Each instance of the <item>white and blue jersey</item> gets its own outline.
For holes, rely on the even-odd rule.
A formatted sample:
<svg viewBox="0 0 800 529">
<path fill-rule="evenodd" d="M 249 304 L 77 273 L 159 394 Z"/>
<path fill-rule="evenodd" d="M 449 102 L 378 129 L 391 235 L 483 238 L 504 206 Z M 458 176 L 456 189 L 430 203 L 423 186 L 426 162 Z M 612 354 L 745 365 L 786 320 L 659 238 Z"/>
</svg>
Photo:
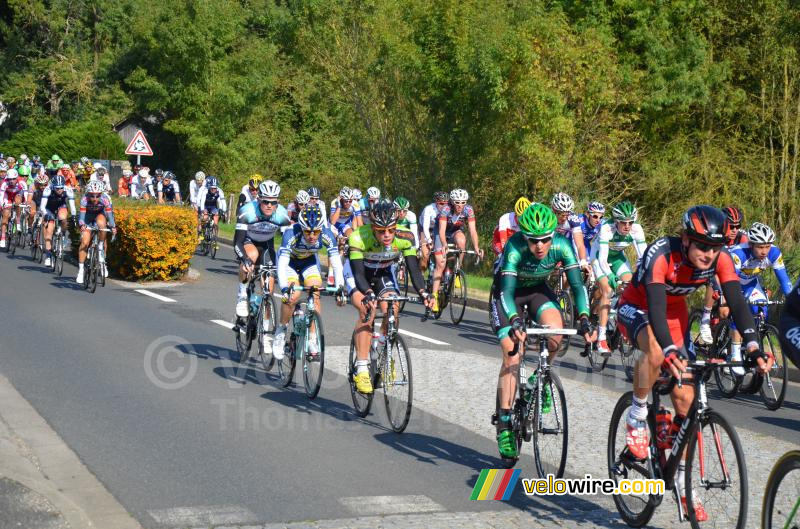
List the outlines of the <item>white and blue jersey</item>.
<svg viewBox="0 0 800 529">
<path fill-rule="evenodd" d="M 295 224 L 285 230 L 280 248 L 278 252 L 278 284 L 281 289 L 288 287 L 291 280 L 306 279 L 313 277 L 320 277 L 318 254 L 324 247 L 328 255 L 329 263 L 333 270 L 336 285 L 341 287 L 344 283 L 342 268 L 342 263 L 338 248 L 336 237 L 329 227 L 324 227 L 315 243 L 311 244 L 305 240 L 302 228 L 299 224 Z"/>
<path fill-rule="evenodd" d="M 579 229 L 581 225 L 581 217 L 573 213 L 572 212 L 564 223 L 560 224 L 556 227 L 556 232 L 562 235 L 569 240 L 572 241 L 572 234 L 575 229 Z"/>
<path fill-rule="evenodd" d="M 331 203 L 330 208 L 330 214 L 331 216 L 338 211 L 339 215 L 335 223 L 331 223 L 337 234 L 342 235 L 347 228 L 353 228 L 353 221 L 356 216 L 359 215 L 359 209 L 354 201 L 349 207 L 343 208 L 341 204 L 340 198 L 336 197 Z"/>
<path fill-rule="evenodd" d="M 269 250 L 269 255 L 273 263 L 275 258 L 274 243 L 274 237 L 281 227 L 289 224 L 288 214 L 284 206 L 278 205 L 274 213 L 268 217 L 262 212 L 258 199 L 244 204 L 240 209 L 234 236 L 234 250 L 240 260 L 245 259 L 244 244 L 250 244 L 265 247 Z"/>
<path fill-rule="evenodd" d="M 591 248 L 591 244 L 595 237 L 599 234 L 602 224 L 602 222 L 598 222 L 596 226 L 592 227 L 586 214 L 583 214 L 578 216 L 580 220 L 579 226 L 574 226 L 571 231 L 574 232 L 578 230 L 582 232 L 587 255 L 589 255 Z"/>
<path fill-rule="evenodd" d="M 759 277 L 765 270 L 772 268 L 775 275 L 779 282 L 783 293 L 788 296 L 792 289 L 792 285 L 786 269 L 780 249 L 774 245 L 772 245 L 765 259 L 757 259 L 754 255 L 749 243 L 742 243 L 729 249 L 737 273 L 739 277 L 745 299 L 749 302 L 766 301 L 767 297 L 760 282 Z M 753 314 L 757 313 L 759 307 L 751 307 Z M 763 309 L 765 315 L 768 314 L 766 305 Z"/>
</svg>

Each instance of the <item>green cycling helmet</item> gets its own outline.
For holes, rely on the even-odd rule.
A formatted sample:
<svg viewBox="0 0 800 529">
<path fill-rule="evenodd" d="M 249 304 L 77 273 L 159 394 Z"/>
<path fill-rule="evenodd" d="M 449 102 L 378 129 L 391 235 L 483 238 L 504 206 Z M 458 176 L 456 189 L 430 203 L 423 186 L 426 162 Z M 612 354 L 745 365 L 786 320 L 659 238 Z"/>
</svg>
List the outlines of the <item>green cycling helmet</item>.
<svg viewBox="0 0 800 529">
<path fill-rule="evenodd" d="M 400 196 L 399 196 L 394 199 L 394 204 L 397 209 L 401 211 L 409 209 L 410 205 L 410 203 L 408 199 L 404 197 Z"/>
<path fill-rule="evenodd" d="M 19 176 L 29 176 L 31 172 L 30 168 L 26 165 L 21 165 L 17 168 Z"/>
<path fill-rule="evenodd" d="M 638 217 L 638 210 L 631 202 L 626 200 L 616 205 L 612 210 L 612 215 L 615 221 L 636 221 Z"/>
<path fill-rule="evenodd" d="M 524 235 L 534 237 L 543 237 L 552 235 L 556 228 L 558 223 L 557 218 L 549 206 L 539 203 L 533 203 L 527 207 L 518 221 L 520 229 Z"/>
<path fill-rule="evenodd" d="M 61 159 L 59 155 L 58 154 L 54 154 L 51 158 L 52 161 L 61 161 Z"/>
</svg>

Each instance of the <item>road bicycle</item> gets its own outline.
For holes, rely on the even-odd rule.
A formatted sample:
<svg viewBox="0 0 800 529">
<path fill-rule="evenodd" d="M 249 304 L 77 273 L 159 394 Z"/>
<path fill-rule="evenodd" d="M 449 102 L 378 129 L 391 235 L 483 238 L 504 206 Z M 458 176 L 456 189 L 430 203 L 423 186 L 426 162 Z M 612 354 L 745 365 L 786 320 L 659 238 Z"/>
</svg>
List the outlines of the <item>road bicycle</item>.
<svg viewBox="0 0 800 529">
<path fill-rule="evenodd" d="M 399 288 L 399 292 L 403 297 L 407 297 L 410 281 L 408 269 L 405 261 L 405 257 L 401 254 L 395 263 L 395 274 L 396 282 Z M 403 311 L 405 307 L 406 301 L 404 300 L 399 303 L 399 311 Z"/>
<path fill-rule="evenodd" d="M 99 232 L 110 232 L 113 230 L 106 228 L 102 229 L 96 226 L 86 226 L 91 233 L 90 243 L 87 252 L 86 259 L 84 263 L 84 279 L 83 283 L 84 289 L 91 293 L 95 293 L 98 281 L 103 288 L 105 285 L 105 272 L 106 264 L 100 262 Z"/>
<path fill-rule="evenodd" d="M 43 216 L 41 212 L 37 212 L 35 216 L 30 238 L 30 248 L 33 261 L 41 263 L 43 258 L 44 250 L 43 223 Z"/>
<path fill-rule="evenodd" d="M 325 349 L 324 330 L 321 318 L 317 310 L 317 304 L 314 294 L 318 292 L 322 295 L 338 293 L 338 289 L 330 287 L 306 287 L 290 285 L 291 290 L 308 292 L 306 301 L 297 303 L 290 322 L 287 328 L 289 332 L 284 347 L 285 353 L 284 357 L 278 364 L 278 374 L 282 386 L 286 387 L 292 383 L 297 361 L 301 359 L 305 390 L 308 397 L 312 400 L 318 395 L 321 385 L 324 368 L 324 359 Z M 311 352 L 311 344 L 315 345 L 316 353 Z"/>
<path fill-rule="evenodd" d="M 264 251 L 257 269 L 250 273 L 246 290 L 246 298 L 248 302 L 248 316 L 243 318 L 238 316 L 232 329 L 235 335 L 237 351 L 240 363 L 245 365 L 250 359 L 250 353 L 253 341 L 257 342 L 259 358 L 265 371 L 269 371 L 275 363 L 275 359 L 272 353 L 271 343 L 267 343 L 266 336 L 270 335 L 274 336 L 278 314 L 276 302 L 269 288 L 269 280 L 277 278 L 277 269 L 273 264 L 265 264 L 268 254 Z"/>
<path fill-rule="evenodd" d="M 718 298 L 713 304 L 710 319 L 710 326 L 712 334 L 712 342 L 708 345 L 701 339 L 699 331 L 702 319 L 702 310 L 698 309 L 693 310 L 689 317 L 690 338 L 693 344 L 698 358 L 710 361 L 725 361 L 731 353 L 731 321 L 730 316 L 722 318 L 719 313 L 720 301 Z M 727 398 L 735 397 L 742 378 L 734 374 L 731 368 L 723 368 L 714 371 L 715 383 L 721 395 Z"/>
<path fill-rule="evenodd" d="M 16 207 L 12 207 L 12 211 L 8 223 L 7 228 L 8 254 L 14 255 L 17 247 L 24 248 L 28 237 L 28 217 L 27 212 L 30 208 L 30 204 L 24 203 Z M 18 227 L 17 218 L 17 208 L 21 217 Z"/>
<path fill-rule="evenodd" d="M 518 394 L 512 408 L 511 425 L 517 442 L 517 453 L 521 454 L 522 443 L 532 441 L 535 463 L 538 476 L 545 479 L 550 473 L 558 477 L 563 477 L 567 457 L 568 441 L 568 418 L 566 397 L 560 377 L 551 368 L 547 343 L 548 337 L 560 335 L 567 339 L 578 332 L 574 329 L 551 328 L 528 321 L 526 332 L 529 336 L 535 336 L 538 342 L 538 362 L 531 377 L 527 376 L 526 359 L 525 355 L 529 344 L 518 344 L 514 353 L 521 355 L 518 367 L 517 387 L 514 391 Z M 519 459 L 501 457 L 503 465 L 507 468 L 513 467 Z M 496 412 L 492 417 L 492 424 L 496 425 L 499 419 Z M 500 392 L 498 387 L 497 396 L 497 404 L 499 410 Z"/>
<path fill-rule="evenodd" d="M 676 383 L 681 388 L 683 381 L 667 376 L 661 376 L 654 385 L 648 410 L 647 423 L 650 433 L 650 443 L 647 457 L 643 460 L 637 459 L 626 446 L 626 419 L 632 404 L 633 392 L 627 392 L 617 401 L 610 423 L 607 450 L 609 477 L 619 484 L 622 479 L 662 479 L 666 490 L 671 490 L 676 501 L 680 520 L 688 519 L 694 529 L 705 527 L 727 527 L 744 529 L 747 517 L 748 497 L 748 481 L 744 452 L 734 427 L 721 415 L 708 406 L 706 384 L 715 370 L 743 366 L 742 362 L 711 363 L 701 360 L 689 363 L 687 373 L 691 373 L 695 386 L 694 398 L 686 417 L 673 437 L 657 430 L 657 413 L 661 412 L 660 396 L 670 394 Z M 619 494 L 612 496 L 618 511 L 625 522 L 634 528 L 646 525 L 663 499 L 663 495 L 646 492 L 642 494 Z M 687 503 L 683 506 L 676 481 L 676 476 L 685 452 L 686 456 L 684 491 Z M 698 521 L 695 506 L 701 500 L 708 517 L 708 522 Z"/>
<path fill-rule="evenodd" d="M 200 253 L 203 255 L 210 255 L 212 259 L 214 259 L 218 250 L 218 227 L 214 224 L 212 216 L 210 214 L 202 226 L 202 240 L 200 244 Z"/>
<path fill-rule="evenodd" d="M 761 529 L 800 529 L 800 450 L 794 450 L 788 452 L 781 457 L 772 469 L 767 481 L 762 507 Z"/>
<path fill-rule="evenodd" d="M 462 250 L 457 248 L 452 244 L 448 244 L 446 255 L 446 267 L 440 283 L 438 298 L 438 311 L 427 308 L 423 317 L 422 321 L 427 320 L 432 314 L 437 321 L 449 304 L 452 324 L 458 325 L 463 318 L 467 302 L 467 286 L 466 275 L 461 268 L 461 254 L 477 255 L 474 250 Z M 431 271 L 427 281 L 427 291 L 432 293 L 433 275 Z"/>
<path fill-rule="evenodd" d="M 394 305 L 404 301 L 417 302 L 419 298 L 391 295 L 378 297 L 378 302 L 386 302 L 388 306 L 386 312 L 388 320 L 387 332 L 383 340 L 374 335 L 369 353 L 370 363 L 368 368 L 374 390 L 383 388 L 384 402 L 392 430 L 398 433 L 403 432 L 408 425 L 412 409 L 413 392 L 411 359 L 408 348 L 402 336 L 398 333 L 397 318 L 394 313 Z M 357 414 L 361 417 L 366 417 L 369 413 L 373 400 L 374 393 L 365 394 L 358 391 L 354 378 L 357 372 L 356 332 L 352 336 L 350 346 L 348 375 L 353 403 Z M 368 322 L 372 311 L 368 311 L 362 323 Z"/>
<path fill-rule="evenodd" d="M 591 368 L 595 372 L 601 372 L 607 365 L 615 350 L 620 352 L 620 362 L 622 366 L 627 380 L 632 382 L 637 349 L 623 336 L 617 323 L 617 308 L 622 293 L 631 281 L 618 281 L 617 285 L 612 294 L 609 305 L 609 314 L 606 329 L 606 339 L 609 349 L 608 353 L 598 353 L 597 348 L 597 342 L 585 344 L 584 349 L 581 355 L 587 357 Z M 598 326 L 598 315 L 591 310 L 590 321 L 593 326 Z M 592 292 L 591 297 L 593 309 L 599 302 Z"/>
<path fill-rule="evenodd" d="M 60 277 L 63 272 L 63 268 L 65 249 L 67 242 L 67 237 L 61 226 L 60 222 L 56 220 L 56 225 L 52 240 L 51 247 L 52 251 L 51 264 L 52 270 Z"/>
</svg>

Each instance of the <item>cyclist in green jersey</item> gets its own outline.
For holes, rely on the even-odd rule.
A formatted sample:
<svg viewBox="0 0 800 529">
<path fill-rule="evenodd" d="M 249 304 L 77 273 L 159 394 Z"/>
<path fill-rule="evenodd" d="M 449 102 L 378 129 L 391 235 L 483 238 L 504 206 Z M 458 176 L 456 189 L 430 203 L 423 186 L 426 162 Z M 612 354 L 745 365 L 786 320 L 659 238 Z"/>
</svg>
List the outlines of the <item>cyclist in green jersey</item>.
<svg viewBox="0 0 800 529">
<path fill-rule="evenodd" d="M 409 210 L 410 206 L 410 202 L 406 197 L 399 196 L 394 199 L 394 205 L 398 213 L 398 218 L 397 223 L 398 227 L 406 229 L 412 232 L 414 236 L 414 244 L 415 248 L 419 248 L 417 217 L 415 213 Z"/>
<path fill-rule="evenodd" d="M 410 274 L 414 288 L 428 307 L 432 304 L 432 298 L 426 290 L 413 242 L 414 238 L 410 231 L 397 229 L 397 211 L 393 203 L 384 199 L 373 206 L 370 210 L 370 224 L 359 227 L 348 238 L 350 249 L 347 271 L 351 302 L 358 312 L 355 330 L 356 336 L 355 340 L 357 352 L 356 371 L 354 381 L 359 392 L 366 394 L 372 393 L 373 389 L 368 370 L 370 341 L 377 304 L 377 298 L 387 294 L 396 294 L 400 291 L 391 267 L 400 255 L 404 256 L 407 270 Z M 385 339 L 389 320 L 384 318 L 381 338 Z M 382 303 L 381 309 L 386 314 L 388 308 L 386 303 Z M 399 306 L 395 303 L 395 317 Z M 363 322 L 369 312 L 369 320 Z"/>
<path fill-rule="evenodd" d="M 514 396 L 515 378 L 521 356 L 513 353 L 517 344 L 526 341 L 526 328 L 523 307 L 527 306 L 528 316 L 537 323 L 554 328 L 563 328 L 563 322 L 556 297 L 545 282 L 558 264 L 568 267 L 578 264 L 571 242 L 561 235 L 556 234 L 557 218 L 550 208 L 543 204 L 533 202 L 518 220 L 520 230 L 509 239 L 504 248 L 499 269 L 495 275 L 492 288 L 493 298 L 491 309 L 493 328 L 500 340 L 503 359 L 498 385 L 499 390 L 497 434 L 499 453 L 506 458 L 518 457 L 516 444 L 511 426 L 511 410 Z M 567 270 L 567 278 L 572 290 L 579 318 L 578 331 L 588 341 L 594 341 L 594 335 L 590 332 L 588 296 L 578 265 Z M 562 336 L 552 336 L 547 343 L 551 361 L 558 348 Z"/>
</svg>

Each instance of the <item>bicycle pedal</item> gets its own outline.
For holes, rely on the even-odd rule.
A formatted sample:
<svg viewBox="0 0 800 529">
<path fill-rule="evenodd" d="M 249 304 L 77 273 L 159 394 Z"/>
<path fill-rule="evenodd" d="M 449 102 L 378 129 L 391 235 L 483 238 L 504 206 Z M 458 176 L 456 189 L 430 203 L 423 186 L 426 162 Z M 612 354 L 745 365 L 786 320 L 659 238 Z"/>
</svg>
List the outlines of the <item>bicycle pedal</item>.
<svg viewBox="0 0 800 529">
<path fill-rule="evenodd" d="M 588 350 L 586 349 L 584 349 L 580 351 L 580 356 L 583 357 L 587 357 L 588 355 Z"/>
<path fill-rule="evenodd" d="M 491 417 L 491 424 L 493 425 L 497 425 L 499 420 L 499 417 L 497 413 L 493 413 Z"/>
<path fill-rule="evenodd" d="M 600 355 L 601 357 L 608 358 L 612 356 L 613 355 L 613 351 L 610 351 L 606 352 L 601 352 Z"/>
</svg>

